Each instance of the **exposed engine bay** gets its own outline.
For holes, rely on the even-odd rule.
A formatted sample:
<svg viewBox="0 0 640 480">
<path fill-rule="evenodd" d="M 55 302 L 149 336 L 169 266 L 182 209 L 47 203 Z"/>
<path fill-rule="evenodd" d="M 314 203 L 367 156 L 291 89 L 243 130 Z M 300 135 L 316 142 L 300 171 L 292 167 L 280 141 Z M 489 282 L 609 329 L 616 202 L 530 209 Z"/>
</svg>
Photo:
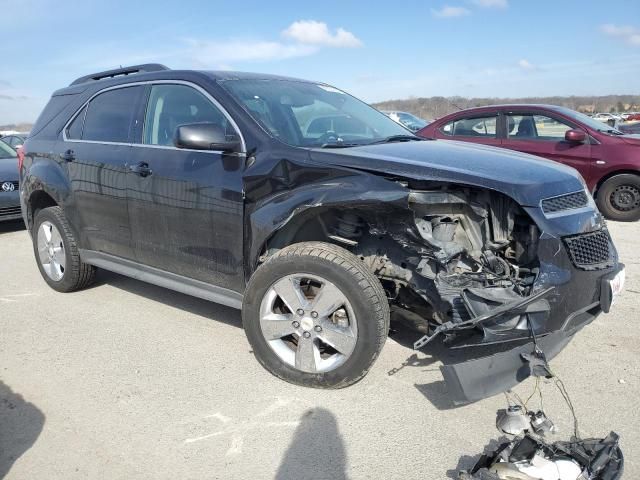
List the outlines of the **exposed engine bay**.
<svg viewBox="0 0 640 480">
<path fill-rule="evenodd" d="M 348 248 L 362 259 L 383 284 L 395 313 L 426 334 L 439 326 L 449 332 L 458 331 L 467 343 L 488 343 L 530 335 L 527 314 L 537 317 L 533 324 L 540 324 L 550 308 L 543 298 L 520 304 L 531 295 L 539 270 L 536 254 L 539 230 L 525 212 L 514 202 L 504 195 L 486 190 L 459 187 L 433 190 L 411 190 L 409 197 L 409 213 L 402 215 L 373 215 L 359 211 L 342 212 L 332 219 L 325 218 L 330 239 Z M 473 319 L 482 319 L 483 337 L 467 338 L 477 324 Z"/>
</svg>

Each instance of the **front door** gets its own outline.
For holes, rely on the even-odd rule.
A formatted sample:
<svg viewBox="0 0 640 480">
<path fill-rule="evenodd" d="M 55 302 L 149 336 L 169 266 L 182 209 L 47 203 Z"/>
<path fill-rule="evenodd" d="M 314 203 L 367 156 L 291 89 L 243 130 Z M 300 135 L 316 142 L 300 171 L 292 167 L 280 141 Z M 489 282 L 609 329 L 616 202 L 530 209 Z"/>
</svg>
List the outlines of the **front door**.
<svg viewBox="0 0 640 480">
<path fill-rule="evenodd" d="M 578 170 L 585 179 L 589 177 L 589 171 L 591 167 L 591 147 L 587 131 L 587 140 L 582 143 L 566 142 L 565 137 L 566 131 L 578 128 L 563 119 L 532 111 L 524 112 L 511 112 L 506 115 L 507 127 L 506 137 L 503 142 L 503 147 L 539 156 L 568 165 Z"/>
<path fill-rule="evenodd" d="M 140 263 L 166 271 L 237 291 L 243 289 L 243 209 L 242 176 L 245 155 L 227 154 L 219 151 L 178 149 L 174 145 L 174 136 L 178 125 L 207 122 L 217 124 L 230 135 L 238 135 L 227 116 L 209 95 L 195 86 L 183 84 L 159 83 L 148 86 L 148 101 L 144 118 L 144 126 L 137 143 L 132 148 L 127 182 L 130 220 L 136 257 Z"/>
<path fill-rule="evenodd" d="M 139 85 L 108 90 L 94 97 L 75 117 L 65 129 L 64 140 L 57 144 L 58 153 L 65 161 L 61 163 L 67 170 L 72 190 L 72 200 L 78 208 L 69 208 L 70 221 L 82 239 L 81 243 L 88 249 L 106 253 L 128 259 L 134 258 L 127 204 L 127 162 L 132 150 L 129 143 L 136 121 L 136 112 L 142 99 L 144 88 Z"/>
</svg>

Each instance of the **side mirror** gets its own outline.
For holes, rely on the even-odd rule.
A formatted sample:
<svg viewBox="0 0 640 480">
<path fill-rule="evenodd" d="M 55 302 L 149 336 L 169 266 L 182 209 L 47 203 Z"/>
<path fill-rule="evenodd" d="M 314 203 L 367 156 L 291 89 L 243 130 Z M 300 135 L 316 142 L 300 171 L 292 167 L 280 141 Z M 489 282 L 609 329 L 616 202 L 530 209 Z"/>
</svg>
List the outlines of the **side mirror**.
<svg viewBox="0 0 640 480">
<path fill-rule="evenodd" d="M 229 138 L 221 127 L 217 125 L 209 123 L 196 123 L 182 125 L 177 127 L 174 138 L 174 145 L 178 148 L 201 150 L 219 150 L 225 152 L 236 152 L 239 146 L 239 140 L 236 138 Z"/>
<path fill-rule="evenodd" d="M 584 131 L 580 130 L 573 129 L 571 130 L 566 131 L 565 135 L 565 139 L 567 142 L 576 143 L 581 143 L 585 141 L 586 139 L 586 135 Z"/>
</svg>

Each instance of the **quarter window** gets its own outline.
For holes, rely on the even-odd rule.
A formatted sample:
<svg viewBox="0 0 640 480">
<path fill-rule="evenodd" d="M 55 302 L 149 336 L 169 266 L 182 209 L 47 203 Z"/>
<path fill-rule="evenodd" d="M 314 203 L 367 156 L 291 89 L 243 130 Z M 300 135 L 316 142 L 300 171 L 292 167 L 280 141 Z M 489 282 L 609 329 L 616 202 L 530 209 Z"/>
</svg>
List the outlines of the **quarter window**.
<svg viewBox="0 0 640 480">
<path fill-rule="evenodd" d="M 137 103 L 142 87 L 134 86 L 107 91 L 95 97 L 88 105 L 82 135 L 83 140 L 125 143 L 129 141 L 129 133 L 135 118 Z"/>
<path fill-rule="evenodd" d="M 571 130 L 572 127 L 555 119 L 541 115 L 522 114 L 516 115 L 507 115 L 507 135 L 510 139 L 517 140 L 556 141 L 560 141 L 564 140 L 566 131 Z"/>
<path fill-rule="evenodd" d="M 85 106 L 75 118 L 68 127 L 66 133 L 67 138 L 72 139 L 81 139 L 82 135 L 84 122 L 87 106 Z"/>
<path fill-rule="evenodd" d="M 491 138 L 497 138 L 497 116 L 488 116 L 484 117 L 464 118 L 452 121 L 444 125 L 441 130 L 445 135 L 470 137 Z"/>
<path fill-rule="evenodd" d="M 238 135 L 226 116 L 205 96 L 193 88 L 185 85 L 178 85 L 165 84 L 152 86 L 145 118 L 144 131 L 144 143 L 151 145 L 162 145 L 166 146 L 173 145 L 177 127 L 187 124 L 200 123 L 210 123 L 218 126 L 225 132 L 229 140 L 237 139 Z"/>
</svg>

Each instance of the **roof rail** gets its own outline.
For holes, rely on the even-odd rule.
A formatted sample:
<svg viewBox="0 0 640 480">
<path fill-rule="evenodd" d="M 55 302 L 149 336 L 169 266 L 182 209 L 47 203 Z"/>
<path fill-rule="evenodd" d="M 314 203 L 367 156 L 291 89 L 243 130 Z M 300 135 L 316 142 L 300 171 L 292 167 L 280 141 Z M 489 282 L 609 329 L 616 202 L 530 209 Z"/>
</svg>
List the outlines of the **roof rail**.
<svg viewBox="0 0 640 480">
<path fill-rule="evenodd" d="M 85 83 L 91 81 L 96 81 L 108 78 L 113 78 L 117 76 L 124 76 L 137 73 L 144 73 L 149 72 L 169 70 L 169 68 L 161 64 L 140 64 L 142 65 L 137 65 L 100 72 L 90 74 L 79 78 L 72 82 L 69 86 Z"/>
</svg>

